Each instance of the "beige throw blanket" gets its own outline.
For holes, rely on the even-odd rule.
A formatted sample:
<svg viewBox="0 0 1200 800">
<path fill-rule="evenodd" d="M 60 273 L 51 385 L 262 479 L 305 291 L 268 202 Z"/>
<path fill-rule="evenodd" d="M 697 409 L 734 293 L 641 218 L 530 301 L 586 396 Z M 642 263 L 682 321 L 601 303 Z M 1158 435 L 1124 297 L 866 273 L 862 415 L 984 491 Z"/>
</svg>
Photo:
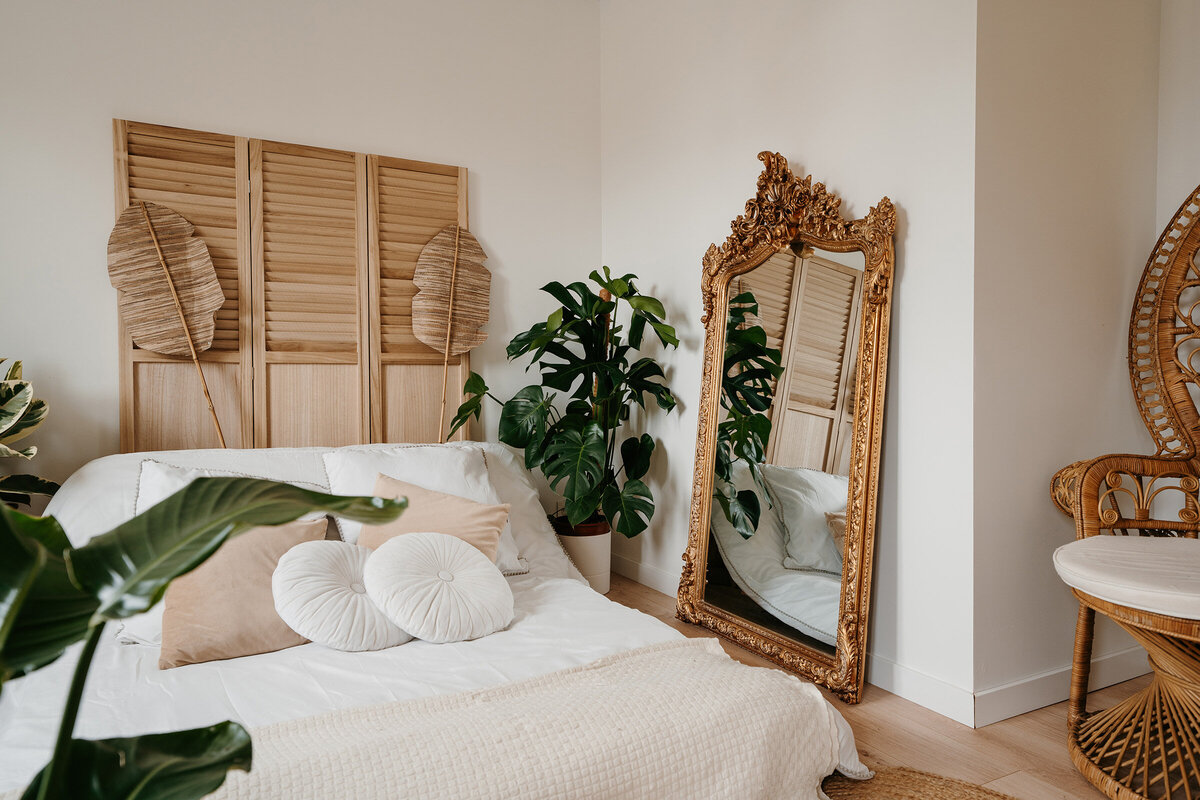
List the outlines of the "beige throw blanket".
<svg viewBox="0 0 1200 800">
<path fill-rule="evenodd" d="M 253 729 L 253 771 L 232 773 L 213 798 L 246 800 L 462 798 L 821 798 L 820 783 L 837 765 L 838 742 L 832 713 L 816 688 L 778 670 L 748 668 L 731 660 L 714 639 L 695 639 L 649 646 L 530 680 L 479 691 L 345 710 Z"/>
</svg>

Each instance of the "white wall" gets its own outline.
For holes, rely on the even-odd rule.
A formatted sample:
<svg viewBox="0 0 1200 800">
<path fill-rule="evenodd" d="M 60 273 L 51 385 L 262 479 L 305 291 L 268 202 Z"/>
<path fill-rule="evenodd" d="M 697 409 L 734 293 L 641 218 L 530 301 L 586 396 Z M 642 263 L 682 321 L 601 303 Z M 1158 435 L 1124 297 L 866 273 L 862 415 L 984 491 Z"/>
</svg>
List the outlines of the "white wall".
<svg viewBox="0 0 1200 800">
<path fill-rule="evenodd" d="M 1133 404 L 1126 363 L 1128 321 L 1135 288 L 1155 239 L 1156 113 L 1159 21 L 1157 4 L 1109 0 L 983 0 L 979 4 L 975 185 L 974 398 L 974 681 L 979 725 L 1066 698 L 1077 604 L 1057 578 L 1050 559 L 1054 548 L 1073 539 L 1073 524 L 1050 504 L 1047 483 L 1055 470 L 1075 460 L 1115 452 L 1152 452 L 1152 445 Z M 1094 654 L 1102 662 L 1094 675 L 1098 684 L 1145 672 L 1145 655 L 1113 627 L 1099 632 Z"/>
<path fill-rule="evenodd" d="M 844 197 L 843 213 L 858 217 L 886 194 L 899 206 L 898 263 L 881 494 L 870 681 L 926 702 L 959 719 L 969 719 L 972 678 L 972 491 L 972 291 L 975 26 L 974 4 L 945 0 L 903 3 L 760 0 L 752 3 L 612 0 L 603 9 L 602 204 L 603 260 L 613 267 L 642 274 L 647 289 L 660 294 L 680 330 L 682 346 L 667 357 L 672 383 L 683 399 L 681 413 L 650 422 L 665 455 L 652 476 L 660 506 L 649 534 L 617 545 L 616 569 L 670 593 L 676 588 L 687 531 L 702 343 L 699 288 L 700 260 L 709 243 L 722 241 L 755 188 L 759 150 L 779 150 L 798 172 L 810 172 Z"/>
<path fill-rule="evenodd" d="M 1197 82 L 1200 75 L 1200 49 L 1195 45 L 1200 38 L 1200 3 L 1195 0 L 1162 0 L 1159 71 L 1158 116 L 1157 226 L 1161 230 L 1170 220 L 1183 201 L 1200 183 L 1200 148 L 1197 144 L 1197 135 L 1200 130 L 1200 106 Z"/>
<path fill-rule="evenodd" d="M 471 227 L 489 254 L 493 280 L 491 338 L 475 357 L 501 391 L 519 384 L 520 374 L 504 365 L 503 346 L 514 332 L 529 323 L 524 305 L 530 288 L 569 271 L 587 271 L 599 261 L 599 8 L 595 3 L 524 0 L 503 3 L 358 0 L 352 3 L 220 0 L 215 2 L 26 3 L 0 0 L 0 186 L 0 257 L 6 288 L 0 333 L 4 356 L 22 358 L 39 395 L 51 402 L 51 416 L 34 440 L 44 450 L 28 469 L 62 479 L 80 463 L 118 449 L 116 301 L 106 274 L 105 245 L 113 220 L 111 117 L 122 118 L 469 166 Z"/>
</svg>

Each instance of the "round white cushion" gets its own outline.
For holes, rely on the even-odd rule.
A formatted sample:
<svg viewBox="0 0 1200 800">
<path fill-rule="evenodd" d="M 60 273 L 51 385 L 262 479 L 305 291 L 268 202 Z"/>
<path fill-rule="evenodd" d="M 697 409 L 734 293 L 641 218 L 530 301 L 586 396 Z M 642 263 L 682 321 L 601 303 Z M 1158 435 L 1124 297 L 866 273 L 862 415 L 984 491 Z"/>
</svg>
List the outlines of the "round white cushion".
<svg viewBox="0 0 1200 800">
<path fill-rule="evenodd" d="M 295 546 L 281 557 L 272 577 L 272 588 L 276 611 L 286 624 L 299 634 L 314 642 L 343 651 L 379 650 L 408 642 L 412 637 L 391 622 L 370 599 L 366 592 L 363 574 L 371 550 L 352 544 L 336 541 L 310 541 Z"/>
<path fill-rule="evenodd" d="M 513 595 L 506 579 L 486 555 L 461 539 L 441 533 L 419 532 L 399 535 L 381 545 L 368 560 L 364 575 L 368 595 L 392 622 L 416 638 L 435 643 L 457 642 L 485 636 L 507 626 L 514 617 Z"/>
<path fill-rule="evenodd" d="M 1066 584 L 1086 594 L 1111 603 L 1163 615 L 1188 619 L 1200 619 L 1200 541 L 1182 538 L 1105 535 L 1094 535 L 1057 548 L 1053 557 L 1056 570 Z"/>
</svg>

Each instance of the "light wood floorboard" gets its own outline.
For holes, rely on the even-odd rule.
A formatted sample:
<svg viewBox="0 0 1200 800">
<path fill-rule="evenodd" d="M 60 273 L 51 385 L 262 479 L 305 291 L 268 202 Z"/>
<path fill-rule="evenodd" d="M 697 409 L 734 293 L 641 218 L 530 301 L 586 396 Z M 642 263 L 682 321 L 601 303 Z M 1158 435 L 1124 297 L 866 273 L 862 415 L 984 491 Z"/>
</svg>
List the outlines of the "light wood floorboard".
<svg viewBox="0 0 1200 800">
<path fill-rule="evenodd" d="M 869 684 L 859 705 L 845 705 L 826 692 L 851 724 L 864 761 L 873 765 L 903 766 L 975 783 L 1022 800 L 1093 800 L 1104 797 L 1074 769 L 1066 750 L 1066 702 L 1060 703 L 975 730 Z M 714 636 L 713 632 L 675 620 L 675 599 L 614 573 L 609 599 L 647 613 L 691 637 Z M 1150 676 L 1146 676 L 1092 693 L 1090 708 L 1104 708 L 1146 686 Z M 721 643 L 732 657 L 749 665 L 775 668 L 772 663 L 723 639 Z"/>
</svg>

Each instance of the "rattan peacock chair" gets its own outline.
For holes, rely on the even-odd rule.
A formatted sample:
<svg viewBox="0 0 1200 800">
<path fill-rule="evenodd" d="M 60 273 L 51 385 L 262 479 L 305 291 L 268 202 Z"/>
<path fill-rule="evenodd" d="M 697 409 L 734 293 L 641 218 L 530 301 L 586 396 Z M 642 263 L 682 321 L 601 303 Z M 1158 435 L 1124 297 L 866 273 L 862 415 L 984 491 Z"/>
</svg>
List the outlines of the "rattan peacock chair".
<svg viewBox="0 0 1200 800">
<path fill-rule="evenodd" d="M 1085 777 L 1111 798 L 1200 799 L 1200 542 L 1195 541 L 1200 527 L 1200 420 L 1195 399 L 1200 396 L 1200 265 L 1196 264 L 1200 234 L 1200 186 L 1185 201 L 1159 239 L 1139 283 L 1130 326 L 1129 362 L 1132 385 L 1139 411 L 1158 448 L 1154 456 L 1109 455 L 1072 464 L 1054 475 L 1051 490 L 1053 502 L 1076 521 L 1076 541 L 1056 551 L 1054 564 L 1079 601 L 1068 717 L 1068 742 L 1072 760 Z M 1147 650 L 1154 675 L 1148 688 L 1111 708 L 1089 713 L 1086 708 L 1095 612 L 1111 617 Z"/>
</svg>

